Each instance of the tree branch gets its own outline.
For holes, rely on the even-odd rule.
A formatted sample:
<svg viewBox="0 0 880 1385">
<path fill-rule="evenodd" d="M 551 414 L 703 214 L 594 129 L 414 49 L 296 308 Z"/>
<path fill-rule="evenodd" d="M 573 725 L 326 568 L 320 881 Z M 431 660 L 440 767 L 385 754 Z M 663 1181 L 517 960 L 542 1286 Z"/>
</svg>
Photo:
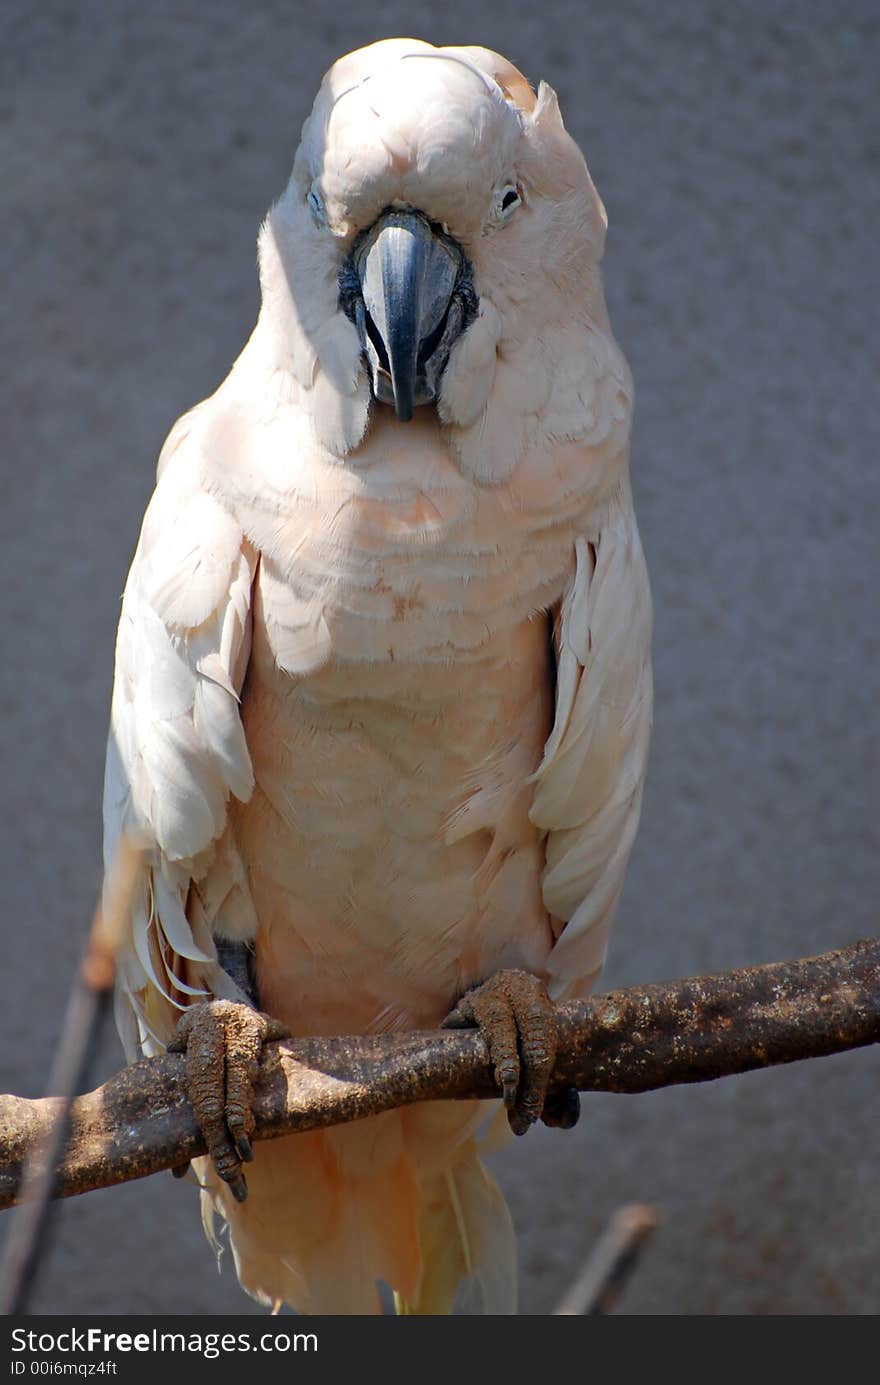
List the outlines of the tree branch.
<svg viewBox="0 0 880 1385">
<path fill-rule="evenodd" d="M 667 983 L 632 987 L 560 1008 L 560 1047 L 554 1081 L 588 1091 L 635 1093 L 683 1083 L 704 1081 L 768 1066 L 841 1052 L 880 1041 L 880 940 L 868 940 L 822 956 Z M 475 1031 L 440 1031 L 395 1035 L 291 1040 L 267 1046 L 256 1099 L 256 1140 L 345 1122 L 425 1099 L 490 1098 L 499 1094 L 482 1039 Z M 58 1177 L 56 1196 L 65 1197 L 139 1178 L 178 1165 L 205 1151 L 185 1089 L 183 1056 L 167 1055 L 135 1063 L 71 1105 L 71 1138 Z M 0 1208 L 15 1204 L 27 1153 L 47 1132 L 56 1113 L 57 1099 L 30 1100 L 0 1096 Z"/>
</svg>

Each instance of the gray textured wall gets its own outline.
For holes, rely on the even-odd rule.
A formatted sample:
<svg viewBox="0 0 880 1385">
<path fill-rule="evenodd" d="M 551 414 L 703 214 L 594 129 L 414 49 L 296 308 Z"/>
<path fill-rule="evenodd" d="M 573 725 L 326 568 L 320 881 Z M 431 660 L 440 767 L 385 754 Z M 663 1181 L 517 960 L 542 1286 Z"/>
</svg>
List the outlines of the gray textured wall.
<svg viewBox="0 0 880 1385">
<path fill-rule="evenodd" d="M 0 85 L 0 174 L 3 192 L 2 451 L 2 862 L 5 960 L 0 979 L 0 1089 L 40 1093 L 70 977 L 98 884 L 100 780 L 118 602 L 163 435 L 177 414 L 216 386 L 250 328 L 257 305 L 254 240 L 261 214 L 285 183 L 300 128 L 323 70 L 338 53 L 395 32 L 493 46 L 554 87 L 610 211 L 606 282 L 614 325 L 637 376 L 634 486 L 656 597 L 657 721 L 646 808 L 606 978 L 614 985 L 817 952 L 872 932 L 876 896 L 876 593 L 878 224 L 877 5 L 865 3 L 610 3 L 378 0 L 343 11 L 306 3 L 6 1 Z M 573 1136 L 540 1130 L 508 1151 L 499 1168 L 522 1234 L 523 1312 L 547 1312 L 612 1208 L 633 1197 L 659 1201 L 666 1221 L 624 1304 L 629 1313 L 871 1313 L 880 1307 L 877 1053 L 865 1052 L 698 1088 L 635 1098 L 592 1097 Z M 202 1238 L 193 1192 L 165 1176 L 66 1204 L 37 1307 L 58 1312 L 246 1311 L 228 1263 L 219 1279 Z M 101 1072 L 119 1066 L 115 1038 L 107 1036 Z"/>
</svg>

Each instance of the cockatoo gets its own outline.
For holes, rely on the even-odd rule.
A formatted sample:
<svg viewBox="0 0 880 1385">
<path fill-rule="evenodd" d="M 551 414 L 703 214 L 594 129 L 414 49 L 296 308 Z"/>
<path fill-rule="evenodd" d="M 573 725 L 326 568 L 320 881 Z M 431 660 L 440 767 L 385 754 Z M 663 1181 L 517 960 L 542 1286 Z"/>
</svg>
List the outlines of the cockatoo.
<svg viewBox="0 0 880 1385">
<path fill-rule="evenodd" d="M 627 476 L 632 377 L 610 330 L 599 270 L 607 219 L 580 152 L 564 128 L 555 95 L 492 51 L 398 39 L 380 42 L 338 60 L 325 77 L 303 131 L 290 183 L 259 232 L 262 307 L 253 333 L 223 384 L 170 430 L 122 601 L 106 777 L 106 860 L 112 862 L 121 833 L 132 830 L 148 845 L 122 965 L 118 1017 L 130 1054 L 186 1048 L 191 1095 L 211 1156 L 197 1161 L 207 1230 L 225 1219 L 240 1284 L 260 1301 L 313 1313 L 379 1312 L 381 1282 L 394 1289 L 400 1312 L 448 1313 L 463 1280 L 479 1282 L 484 1312 L 515 1312 L 515 1250 L 509 1212 L 478 1151 L 483 1102 L 422 1103 L 351 1124 L 250 1145 L 250 1096 L 263 1042 L 280 1035 L 360 1034 L 478 1023 L 491 1051 L 512 1130 L 574 1123 L 577 1095 L 552 1089 L 555 999 L 586 994 L 599 974 L 638 821 L 651 722 L 650 592 Z"/>
</svg>

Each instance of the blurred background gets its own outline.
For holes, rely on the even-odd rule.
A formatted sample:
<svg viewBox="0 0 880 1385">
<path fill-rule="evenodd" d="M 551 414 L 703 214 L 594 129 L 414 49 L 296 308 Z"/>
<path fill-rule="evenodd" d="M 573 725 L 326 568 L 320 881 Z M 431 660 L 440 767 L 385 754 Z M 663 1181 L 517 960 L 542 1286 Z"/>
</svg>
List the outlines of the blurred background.
<svg viewBox="0 0 880 1385">
<path fill-rule="evenodd" d="M 249 332 L 258 307 L 254 238 L 264 211 L 285 185 L 303 121 L 324 70 L 339 53 L 395 33 L 493 47 L 557 89 L 568 127 L 582 147 L 610 215 L 605 275 L 612 322 L 637 378 L 634 491 L 656 599 L 656 724 L 645 811 L 605 978 L 609 987 L 822 952 L 876 931 L 878 474 L 878 12 L 873 0 L 790 3 L 618 0 L 481 1 L 371 0 L 356 7 L 238 0 L 5 1 L 0 56 L 0 169 L 3 279 L 0 558 L 5 603 L 0 782 L 4 964 L 0 972 L 0 1090 L 40 1095 L 99 881 L 101 776 L 119 601 L 164 434 L 181 411 L 216 388 Z M 860 1314 L 880 1311 L 879 1055 L 870 1050 L 717 1083 L 638 1097 L 588 1096 L 574 1134 L 538 1129 L 496 1164 L 520 1231 L 523 1313 L 549 1312 L 614 1208 L 634 1198 L 659 1203 L 665 1220 L 620 1309 L 629 1314 Z M 35 1309 L 65 1313 L 261 1311 L 240 1292 L 227 1256 L 219 1278 L 201 1231 L 194 1191 L 164 1176 L 65 1203 Z M 122 1065 L 115 1035 L 107 1034 L 97 1080 Z"/>
</svg>

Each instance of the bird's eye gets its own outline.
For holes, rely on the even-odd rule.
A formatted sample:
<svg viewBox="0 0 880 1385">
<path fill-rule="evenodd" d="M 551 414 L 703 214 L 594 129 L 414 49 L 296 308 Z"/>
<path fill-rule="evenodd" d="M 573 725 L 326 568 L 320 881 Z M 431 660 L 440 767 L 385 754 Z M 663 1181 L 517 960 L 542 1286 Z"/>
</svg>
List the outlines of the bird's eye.
<svg viewBox="0 0 880 1385">
<path fill-rule="evenodd" d="M 313 220 L 316 226 L 323 229 L 327 226 L 327 218 L 324 203 L 316 183 L 313 183 L 307 196 L 307 204 Z"/>
<path fill-rule="evenodd" d="M 522 191 L 517 184 L 511 182 L 503 185 L 496 190 L 489 222 L 490 227 L 497 228 L 505 224 L 511 217 L 523 201 Z"/>
</svg>

